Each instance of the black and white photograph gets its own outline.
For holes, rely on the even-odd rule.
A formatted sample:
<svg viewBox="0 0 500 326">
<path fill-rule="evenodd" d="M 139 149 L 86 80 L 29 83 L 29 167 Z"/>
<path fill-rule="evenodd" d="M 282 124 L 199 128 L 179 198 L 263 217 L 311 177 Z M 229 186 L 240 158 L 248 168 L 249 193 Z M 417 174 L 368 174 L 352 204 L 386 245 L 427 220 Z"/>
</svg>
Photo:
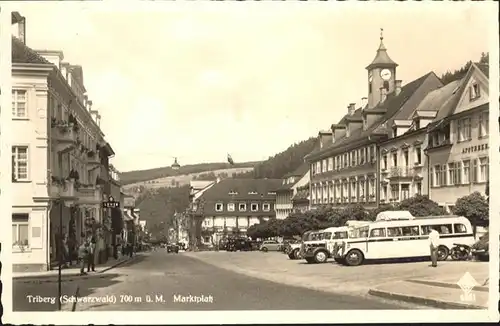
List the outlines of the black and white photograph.
<svg viewBox="0 0 500 326">
<path fill-rule="evenodd" d="M 2 139 L 6 131 L 3 164 L 12 176 L 3 177 L 2 190 L 9 197 L 12 232 L 3 227 L 2 282 L 10 282 L 2 294 L 3 322 L 24 323 L 287 323 L 469 321 L 498 321 L 499 239 L 498 206 L 490 196 L 497 186 L 499 115 L 498 98 L 498 4 L 493 2 L 455 3 L 351 3 L 272 1 L 253 2 L 155 1 L 106 2 L 10 2 L 1 15 L 9 15 L 10 26 L 1 25 L 1 60 L 9 60 L 10 77 L 2 75 L 1 85 L 2 109 Z"/>
</svg>

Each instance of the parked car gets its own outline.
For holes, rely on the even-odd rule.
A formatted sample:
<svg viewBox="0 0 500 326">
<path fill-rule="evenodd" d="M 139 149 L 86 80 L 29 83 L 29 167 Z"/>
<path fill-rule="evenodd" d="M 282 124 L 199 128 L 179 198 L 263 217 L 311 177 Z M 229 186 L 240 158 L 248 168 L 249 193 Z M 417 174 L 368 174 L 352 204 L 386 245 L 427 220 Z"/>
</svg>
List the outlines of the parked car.
<svg viewBox="0 0 500 326">
<path fill-rule="evenodd" d="M 472 256 L 476 259 L 482 261 L 489 261 L 489 232 L 487 232 L 487 233 L 480 237 L 480 238 L 476 243 L 472 245 L 471 252 Z"/>
<path fill-rule="evenodd" d="M 298 240 L 294 240 L 296 241 L 291 241 L 286 244 L 284 248 L 284 253 L 287 254 L 290 259 L 295 260 L 300 258 L 300 255 L 299 255 L 302 242 Z"/>
<path fill-rule="evenodd" d="M 179 246 L 176 244 L 167 244 L 166 249 L 167 247 L 167 253 L 178 253 L 179 251 Z"/>
<path fill-rule="evenodd" d="M 227 246 L 227 251 L 250 251 L 252 250 L 251 241 L 245 238 L 232 238 L 234 239 L 229 239 Z"/>
<path fill-rule="evenodd" d="M 266 252 L 269 251 L 280 251 L 282 246 L 282 244 L 275 240 L 266 240 L 265 242 L 264 240 L 260 248 L 260 251 Z"/>
</svg>

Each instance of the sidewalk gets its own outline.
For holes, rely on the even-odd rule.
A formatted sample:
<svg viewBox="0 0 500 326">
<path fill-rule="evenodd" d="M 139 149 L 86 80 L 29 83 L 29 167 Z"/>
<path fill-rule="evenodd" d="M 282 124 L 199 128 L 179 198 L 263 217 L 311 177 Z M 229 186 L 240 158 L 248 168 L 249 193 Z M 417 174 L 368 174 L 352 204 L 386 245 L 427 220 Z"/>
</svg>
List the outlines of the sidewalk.
<svg viewBox="0 0 500 326">
<path fill-rule="evenodd" d="M 96 271 L 88 273 L 87 275 L 80 276 L 80 270 L 79 266 L 75 265 L 69 267 L 61 270 L 62 282 L 70 282 L 76 280 L 89 279 L 87 278 L 98 277 L 109 270 L 136 259 L 141 253 L 137 253 L 131 258 L 127 256 L 122 256 L 115 260 L 116 259 L 110 258 L 105 264 L 96 265 Z M 12 273 L 13 280 L 25 283 L 47 283 L 58 282 L 58 268 L 54 270 L 38 272 L 32 272 Z"/>
<path fill-rule="evenodd" d="M 390 283 L 386 283 L 370 289 L 369 294 L 374 296 L 428 306 L 436 308 L 447 309 L 488 309 L 489 289 L 486 283 L 488 276 L 488 272 L 476 272 L 472 277 L 476 280 L 478 285 L 472 288 L 471 295 L 468 300 L 464 298 L 464 292 L 457 283 L 457 279 L 444 276 L 439 277 L 416 279 L 409 279 Z"/>
</svg>

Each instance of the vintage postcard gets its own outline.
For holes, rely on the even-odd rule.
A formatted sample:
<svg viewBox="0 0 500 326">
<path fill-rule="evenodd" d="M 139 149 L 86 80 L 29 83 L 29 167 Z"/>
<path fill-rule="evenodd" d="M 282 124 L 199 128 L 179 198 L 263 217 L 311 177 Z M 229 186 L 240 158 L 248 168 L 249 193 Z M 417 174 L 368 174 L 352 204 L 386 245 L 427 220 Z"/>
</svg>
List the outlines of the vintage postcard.
<svg viewBox="0 0 500 326">
<path fill-rule="evenodd" d="M 256 2 L 208 1 L 74 1 L 69 2 L 1 3 L 0 39 L 2 172 L 1 195 L 4 225 L 1 229 L 2 323 L 100 324 L 306 323 L 498 321 L 499 237 L 499 203 L 489 195 L 498 191 L 499 106 L 498 5 L 493 2 L 414 3 L 390 2 L 317 2 L 267 1 Z"/>
</svg>

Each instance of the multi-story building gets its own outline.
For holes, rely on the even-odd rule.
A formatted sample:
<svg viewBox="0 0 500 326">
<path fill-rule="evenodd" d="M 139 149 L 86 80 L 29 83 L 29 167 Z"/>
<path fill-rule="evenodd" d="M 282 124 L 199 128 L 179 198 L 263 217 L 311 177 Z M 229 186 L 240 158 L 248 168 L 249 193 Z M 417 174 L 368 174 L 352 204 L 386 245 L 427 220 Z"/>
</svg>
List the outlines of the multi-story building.
<svg viewBox="0 0 500 326">
<path fill-rule="evenodd" d="M 250 226 L 276 217 L 274 206 L 276 198 L 276 194 L 274 190 L 278 188 L 282 181 L 279 179 L 225 179 L 215 184 L 203 193 L 200 199 L 203 203 L 203 210 L 201 229 L 202 241 L 205 243 L 217 243 L 226 234 L 239 234 L 244 235 Z"/>
<path fill-rule="evenodd" d="M 310 176 L 309 171 L 309 165 L 305 163 L 293 172 L 286 175 L 284 177 L 282 180 L 282 185 L 275 190 L 276 194 L 276 201 L 275 205 L 276 217 L 278 219 L 285 219 L 293 210 L 293 204 L 292 199 L 297 193 L 299 188 L 304 186 L 308 184 Z"/>
<path fill-rule="evenodd" d="M 489 66 L 482 64 L 472 64 L 466 75 L 455 88 L 455 93 L 448 105 L 440 110 L 434 120 L 429 126 L 429 144 L 426 151 L 429 157 L 430 177 L 430 198 L 447 209 L 451 209 L 455 203 L 456 199 L 476 191 L 485 194 L 486 184 L 489 178 L 489 144 L 488 140 L 489 132 Z"/>
<path fill-rule="evenodd" d="M 12 122 L 14 126 L 12 138 L 12 210 L 13 260 L 14 270 L 26 271 L 31 270 L 42 270 L 50 268 L 51 262 L 56 262 L 61 235 L 67 236 L 72 244 L 77 244 L 88 229 L 102 222 L 102 198 L 105 174 L 102 163 L 107 158 L 106 143 L 100 127 L 100 118 L 97 110 L 92 109 L 92 102 L 87 97 L 83 81 L 82 67 L 63 62 L 63 53 L 59 51 L 35 51 L 25 45 L 24 19 L 19 19 L 20 15 L 13 13 L 13 24 L 20 22 L 18 35 L 12 37 Z M 86 218 L 92 219 L 92 225 L 86 224 Z"/>
<path fill-rule="evenodd" d="M 429 196 L 428 185 L 428 161 L 425 151 L 428 139 L 427 134 L 427 127 L 435 118 L 439 110 L 451 104 L 450 99 L 456 95 L 456 89 L 460 81 L 454 81 L 429 93 L 419 105 L 411 111 L 406 112 L 401 111 L 388 121 L 388 139 L 380 143 L 379 169 L 380 179 L 380 203 L 396 203 L 418 194 Z"/>
<path fill-rule="evenodd" d="M 357 108 L 355 103 L 349 104 L 347 113 L 340 122 L 331 126 L 331 131 L 325 132 L 320 135 L 322 145 L 320 149 L 306 156 L 306 160 L 310 165 L 311 180 L 310 187 L 311 206 L 330 204 L 343 205 L 359 203 L 369 207 L 378 205 L 379 199 L 379 160 L 379 143 L 386 140 L 390 121 L 399 112 L 411 112 L 417 107 L 427 94 L 441 86 L 441 82 L 435 74 L 431 72 L 403 86 L 401 80 L 396 79 L 396 69 L 398 65 L 388 55 L 381 36 L 381 41 L 374 60 L 366 67 L 367 73 L 367 97 L 363 97 L 361 106 Z"/>
</svg>

